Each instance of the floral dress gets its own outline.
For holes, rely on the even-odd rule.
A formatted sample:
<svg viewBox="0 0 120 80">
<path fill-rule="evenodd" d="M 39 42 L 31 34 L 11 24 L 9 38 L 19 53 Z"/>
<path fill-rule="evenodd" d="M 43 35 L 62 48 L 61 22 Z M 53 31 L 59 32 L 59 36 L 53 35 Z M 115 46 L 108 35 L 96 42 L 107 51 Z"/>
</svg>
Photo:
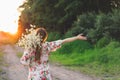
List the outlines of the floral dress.
<svg viewBox="0 0 120 80">
<path fill-rule="evenodd" d="M 29 69 L 28 80 L 52 80 L 51 75 L 49 69 L 48 59 L 51 51 L 55 51 L 56 49 L 60 48 L 62 41 L 63 40 L 59 40 L 51 42 L 46 42 L 42 44 L 42 53 L 41 51 L 42 54 L 40 60 L 37 60 L 36 62 L 35 57 L 35 50 L 29 49 L 24 50 L 24 53 L 20 60 L 21 63 L 25 65 L 28 65 L 29 67 Z"/>
</svg>

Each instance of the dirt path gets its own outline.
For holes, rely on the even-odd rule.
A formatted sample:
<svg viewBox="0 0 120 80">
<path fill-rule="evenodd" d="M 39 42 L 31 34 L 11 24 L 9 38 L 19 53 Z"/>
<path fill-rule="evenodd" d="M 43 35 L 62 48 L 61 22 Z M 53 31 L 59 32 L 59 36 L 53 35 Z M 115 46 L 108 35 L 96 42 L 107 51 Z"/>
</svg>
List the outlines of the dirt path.
<svg viewBox="0 0 120 80">
<path fill-rule="evenodd" d="M 6 72 L 8 76 L 8 80 L 27 80 L 27 77 L 28 71 L 27 67 L 24 66 L 20 64 L 19 59 L 16 55 L 16 54 L 18 51 L 22 51 L 22 49 L 8 45 L 2 47 L 5 54 L 4 58 L 8 65 L 6 69 L 7 69 Z M 68 70 L 61 66 L 51 65 L 50 64 L 50 69 L 54 79 L 52 80 L 99 80 L 101 79 L 96 79 L 92 77 L 87 76 L 80 73 Z"/>
<path fill-rule="evenodd" d="M 4 57 L 5 61 L 7 64 L 8 65 L 6 69 L 7 72 L 6 72 L 8 76 L 8 79 L 11 80 L 27 80 L 27 70 L 24 66 L 20 64 L 19 59 L 16 55 L 16 51 L 15 50 L 12 46 L 8 45 L 1 47 L 3 48 L 3 52 L 5 53 Z"/>
</svg>

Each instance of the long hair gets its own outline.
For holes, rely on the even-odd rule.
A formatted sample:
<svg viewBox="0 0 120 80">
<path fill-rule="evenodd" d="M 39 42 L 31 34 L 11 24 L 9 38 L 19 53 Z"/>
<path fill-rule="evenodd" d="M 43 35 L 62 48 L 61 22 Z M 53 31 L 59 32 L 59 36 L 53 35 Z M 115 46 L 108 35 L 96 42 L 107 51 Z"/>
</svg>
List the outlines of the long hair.
<svg viewBox="0 0 120 80">
<path fill-rule="evenodd" d="M 40 58 L 42 54 L 41 51 L 42 53 L 42 42 L 43 44 L 46 40 L 48 36 L 47 31 L 43 28 L 37 28 L 36 31 L 36 35 L 39 35 L 42 40 L 41 41 L 41 47 L 40 47 L 37 45 L 36 49 L 35 60 L 40 60 Z"/>
</svg>

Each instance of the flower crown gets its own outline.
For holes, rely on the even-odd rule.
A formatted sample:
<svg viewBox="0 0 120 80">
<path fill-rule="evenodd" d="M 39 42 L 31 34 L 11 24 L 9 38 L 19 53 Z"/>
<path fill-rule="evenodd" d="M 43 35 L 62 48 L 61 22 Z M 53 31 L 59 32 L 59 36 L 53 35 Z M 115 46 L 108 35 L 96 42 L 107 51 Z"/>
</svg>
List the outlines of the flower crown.
<svg viewBox="0 0 120 80">
<path fill-rule="evenodd" d="M 18 46 L 25 48 L 29 48 L 30 49 L 31 48 L 36 49 L 37 45 L 39 47 L 41 47 L 41 43 L 42 39 L 41 36 L 37 35 L 36 36 L 36 32 L 34 28 L 36 27 L 34 26 L 30 26 L 32 27 L 28 30 L 27 28 L 26 30 L 26 34 L 22 34 L 21 40 L 20 38 L 17 44 L 18 44 Z"/>
</svg>

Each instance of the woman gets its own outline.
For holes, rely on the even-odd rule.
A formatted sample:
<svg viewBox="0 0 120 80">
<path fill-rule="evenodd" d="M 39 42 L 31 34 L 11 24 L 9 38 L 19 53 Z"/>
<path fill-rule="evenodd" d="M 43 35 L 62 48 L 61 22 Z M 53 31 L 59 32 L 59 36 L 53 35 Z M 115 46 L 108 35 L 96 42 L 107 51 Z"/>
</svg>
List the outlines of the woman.
<svg viewBox="0 0 120 80">
<path fill-rule="evenodd" d="M 77 40 L 87 40 L 87 38 L 79 34 L 79 35 L 74 37 L 68 38 L 61 40 L 54 41 L 50 42 L 46 42 L 46 40 L 48 36 L 48 35 L 45 29 L 43 28 L 39 28 L 37 29 L 36 30 L 36 35 L 39 35 L 41 39 L 41 47 L 38 46 L 34 49 L 25 49 L 24 53 L 20 60 L 22 64 L 27 65 L 28 65 L 29 69 L 29 71 L 28 80 L 52 80 L 51 75 L 49 69 L 48 58 L 50 54 L 51 51 L 56 51 L 56 49 L 60 48 L 62 44 L 69 42 L 71 42 Z"/>
</svg>

